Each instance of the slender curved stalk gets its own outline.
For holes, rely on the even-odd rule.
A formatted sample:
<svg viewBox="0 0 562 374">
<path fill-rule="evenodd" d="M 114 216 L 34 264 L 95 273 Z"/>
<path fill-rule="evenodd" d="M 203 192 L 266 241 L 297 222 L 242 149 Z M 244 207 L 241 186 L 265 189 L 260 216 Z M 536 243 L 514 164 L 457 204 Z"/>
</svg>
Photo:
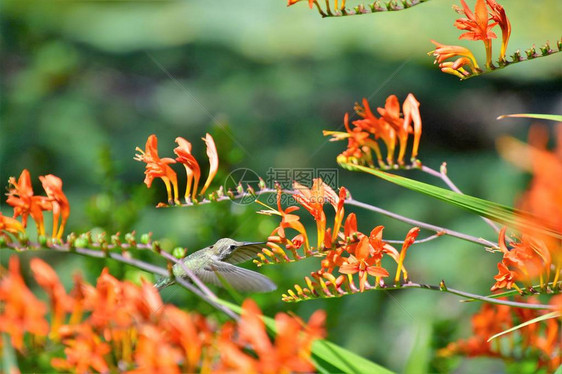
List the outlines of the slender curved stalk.
<svg viewBox="0 0 562 374">
<path fill-rule="evenodd" d="M 352 198 L 345 199 L 345 204 L 376 212 L 405 223 L 438 233 L 438 236 L 445 235 L 454 237 L 477 244 L 495 249 L 500 249 L 497 243 L 481 238 L 458 232 L 453 230 L 412 219 L 383 209 L 366 203 L 361 202 Z M 178 207 L 187 207 L 201 204 L 246 198 L 250 196 L 258 197 L 265 194 L 272 194 L 277 193 L 277 190 L 268 188 L 263 188 L 263 189 L 255 191 L 251 193 L 247 192 L 240 193 L 231 197 L 225 196 L 218 197 L 212 201 L 208 199 L 204 199 L 196 204 L 192 202 L 184 204 L 178 205 Z M 293 190 L 283 189 L 282 192 L 288 194 L 293 194 L 297 192 Z"/>
<path fill-rule="evenodd" d="M 428 224 L 424 222 L 408 218 L 392 212 L 387 211 L 378 207 L 352 199 L 349 199 L 344 203 L 382 214 L 394 219 L 435 232 L 442 235 L 447 235 L 478 244 L 496 249 L 499 249 L 498 244 L 485 239 L 476 237 L 458 232 L 435 225 Z"/>
<path fill-rule="evenodd" d="M 440 172 L 433 169 L 424 165 L 420 166 L 420 170 L 426 173 L 436 177 L 442 180 L 451 190 L 460 194 L 464 194 L 452 181 L 447 175 L 445 169 L 446 171 L 446 163 L 443 163 Z M 481 217 L 496 233 L 500 233 L 500 228 L 491 220 L 485 217 Z"/>
</svg>

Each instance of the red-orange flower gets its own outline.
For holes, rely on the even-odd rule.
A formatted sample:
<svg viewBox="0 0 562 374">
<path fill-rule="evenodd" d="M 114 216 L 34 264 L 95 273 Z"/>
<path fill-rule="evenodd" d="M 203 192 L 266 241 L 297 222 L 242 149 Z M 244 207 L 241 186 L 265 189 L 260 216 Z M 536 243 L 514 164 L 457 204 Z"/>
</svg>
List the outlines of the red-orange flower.
<svg viewBox="0 0 562 374">
<path fill-rule="evenodd" d="M 33 258 L 30 263 L 31 269 L 37 282 L 48 294 L 51 302 L 51 309 L 53 313 L 53 317 L 51 323 L 51 328 L 50 337 L 53 339 L 58 339 L 59 333 L 58 329 L 64 322 L 66 312 L 72 310 L 72 302 L 68 296 L 55 271 L 44 261 L 38 258 Z"/>
<path fill-rule="evenodd" d="M 324 203 L 329 203 L 335 205 L 338 198 L 334 191 L 319 178 L 315 178 L 313 181 L 313 185 L 310 189 L 302 185 L 295 181 L 293 187 L 296 192 L 293 196 L 297 202 L 307 210 L 315 219 L 317 226 L 317 242 L 319 251 L 323 246 L 326 229 L 326 216 L 323 209 Z"/>
<path fill-rule="evenodd" d="M 3 231 L 14 234 L 24 233 L 25 231 L 23 225 L 17 220 L 13 218 L 9 217 L 3 216 L 1 212 L 0 213 L 0 232 Z"/>
<path fill-rule="evenodd" d="M 399 153 L 396 160 L 401 166 L 404 162 L 409 134 L 414 134 L 414 139 L 412 151 L 412 160 L 416 158 L 421 134 L 421 117 L 419 113 L 419 104 L 413 95 L 409 94 L 403 104 L 404 118 L 402 115 L 397 97 L 393 95 L 388 97 L 384 108 L 376 108 L 382 118 L 375 117 L 367 100 L 363 98 L 362 105 L 355 103 L 354 110 L 362 118 L 354 121 L 351 129 L 349 125 L 349 117 L 347 113 L 344 117 L 346 132 L 334 131 L 322 131 L 325 136 L 332 135 L 331 141 L 336 141 L 348 139 L 348 148 L 336 159 L 341 163 L 365 164 L 373 168 L 371 150 L 375 153 L 379 166 L 384 168 L 394 166 L 394 162 L 397 136 L 400 143 Z M 387 152 L 386 165 L 382 159 L 381 150 L 378 143 L 379 138 L 383 142 Z"/>
<path fill-rule="evenodd" d="M 485 0 L 476 0 L 475 11 L 473 13 L 465 2 L 464 0 L 460 0 L 462 5 L 462 9 L 456 8 L 457 12 L 466 15 L 466 18 L 457 19 L 454 26 L 461 30 L 467 31 L 460 36 L 459 39 L 478 40 L 482 40 L 485 44 L 487 60 L 487 66 L 490 67 L 491 63 L 491 39 L 496 37 L 495 33 L 490 30 L 497 24 L 489 24 L 488 19 L 488 12 Z"/>
<path fill-rule="evenodd" d="M 195 158 L 191 153 L 192 146 L 190 142 L 181 137 L 177 137 L 175 140 L 178 145 L 174 150 L 174 153 L 179 157 L 176 157 L 176 161 L 182 163 L 185 168 L 187 176 L 187 182 L 185 195 L 186 203 L 189 200 L 190 192 L 192 193 L 191 198 L 195 199 L 201 174 L 200 166 Z"/>
<path fill-rule="evenodd" d="M 472 74 L 478 73 L 480 70 L 475 58 L 471 51 L 465 47 L 444 45 L 433 40 L 430 41 L 437 46 L 435 50 L 429 52 L 428 54 L 432 54 L 436 57 L 434 63 L 439 64 L 441 71 L 458 76 L 461 79 Z M 450 58 L 456 58 L 456 60 L 451 62 L 446 60 Z"/>
<path fill-rule="evenodd" d="M 59 239 L 62 237 L 66 223 L 70 213 L 70 208 L 68 200 L 62 190 L 62 180 L 51 174 L 39 177 L 45 191 L 52 206 L 53 216 L 53 228 L 52 237 Z M 60 227 L 59 224 L 59 217 L 60 219 Z"/>
<path fill-rule="evenodd" d="M 40 235 L 45 235 L 43 216 L 42 212 L 45 210 L 52 210 L 52 205 L 46 197 L 40 196 L 35 196 L 32 187 L 30 175 L 28 170 L 24 169 L 17 181 L 14 177 L 10 177 L 9 180 L 10 187 L 7 194 L 7 204 L 14 208 L 14 218 L 21 216 L 23 227 L 27 227 L 27 219 L 30 214 L 36 224 L 38 233 Z"/>
<path fill-rule="evenodd" d="M 205 138 L 203 138 L 206 144 L 207 149 L 206 152 L 209 159 L 210 167 L 208 176 L 206 181 L 202 189 L 200 194 L 204 194 L 207 189 L 215 176 L 218 170 L 219 163 L 218 154 L 214 140 L 211 135 L 207 133 Z"/>
<path fill-rule="evenodd" d="M 236 337 L 234 329 L 230 326 L 226 326 L 221 335 L 218 348 L 222 357 L 222 366 L 218 369 L 227 372 L 234 370 L 240 372 L 271 373 L 300 372 L 310 372 L 314 370 L 314 366 L 310 360 L 311 348 L 313 341 L 323 336 L 323 326 L 325 318 L 325 312 L 318 311 L 310 317 L 308 326 L 301 321 L 282 313 L 278 314 L 275 318 L 277 334 L 273 344 L 266 332 L 265 326 L 261 318 L 261 311 L 252 299 L 246 299 L 242 305 L 242 315 L 237 329 L 238 339 Z M 239 348 L 244 346 L 250 346 L 256 353 L 256 358 L 249 355 Z"/>
<path fill-rule="evenodd" d="M 138 147 L 135 148 L 139 153 L 134 156 L 134 159 L 146 163 L 145 174 L 146 176 L 144 182 L 149 189 L 154 178 L 161 178 L 165 184 L 168 196 L 168 203 L 171 204 L 175 203 L 179 204 L 178 194 L 177 175 L 168 164 L 177 162 L 173 159 L 169 158 L 160 158 L 158 155 L 157 143 L 158 141 L 156 136 L 153 134 L 148 137 L 144 151 Z"/>
<path fill-rule="evenodd" d="M 91 369 L 98 372 L 109 372 L 109 368 L 105 356 L 111 352 L 111 346 L 107 343 L 101 340 L 100 336 L 87 323 L 73 326 L 66 326 L 62 329 L 63 341 L 66 346 L 64 350 L 65 358 L 52 358 L 51 365 L 56 369 L 68 371 L 72 370 L 81 373 L 91 372 Z"/>
<path fill-rule="evenodd" d="M 511 31 L 511 25 L 509 20 L 506 15 L 504 8 L 494 0 L 485 0 L 490 10 L 490 15 L 493 21 L 495 21 L 500 27 L 502 31 L 502 45 L 500 55 L 500 60 L 505 60 L 505 55 L 508 42 L 510 37 Z"/>
<path fill-rule="evenodd" d="M 390 275 L 387 270 L 380 266 L 374 265 L 379 262 L 381 257 L 377 255 L 373 256 L 371 254 L 371 248 L 369 244 L 369 237 L 364 236 L 356 247 L 355 254 L 350 256 L 344 264 L 339 268 L 339 272 L 343 274 L 350 274 L 350 275 L 358 273 L 359 279 L 360 291 L 363 292 L 365 288 L 367 280 L 367 276 L 370 275 L 376 277 L 386 277 Z"/>
<path fill-rule="evenodd" d="M 310 249 L 307 233 L 305 228 L 300 221 L 300 216 L 291 213 L 300 209 L 296 206 L 290 206 L 285 209 L 282 208 L 281 201 L 282 191 L 278 189 L 277 196 L 277 214 L 281 215 L 282 219 L 278 227 L 272 232 L 272 236 L 278 235 L 278 238 L 272 237 L 267 241 L 278 240 L 285 244 L 294 244 L 286 237 L 285 229 L 290 228 L 297 231 L 301 236 L 299 237 L 302 242 L 304 238 L 305 251 L 306 249 L 307 253 Z"/>
<path fill-rule="evenodd" d="M 415 227 L 410 229 L 403 243 L 399 258 L 395 279 L 396 284 L 400 278 L 400 274 L 403 268 L 403 263 L 408 249 L 415 241 L 420 231 L 419 227 Z M 408 279 L 408 275 L 405 269 L 403 270 L 404 280 L 407 281 Z"/>
<path fill-rule="evenodd" d="M 504 288 L 511 289 L 517 279 L 517 273 L 512 271 L 502 262 L 497 264 L 499 273 L 494 277 L 496 283 L 492 286 L 491 291 L 495 291 L 495 290 Z"/>
<path fill-rule="evenodd" d="M 47 311 L 45 304 L 38 300 L 28 288 L 25 284 L 20 274 L 18 256 L 11 256 L 9 262 L 9 273 L 0 279 L 0 302 L 3 306 L 0 309 L 0 331 L 8 334 L 11 338 L 12 345 L 20 351 L 24 350 L 23 338 L 25 333 L 28 332 L 40 337 L 46 336 L 49 331 L 49 325 L 44 317 Z"/>
</svg>

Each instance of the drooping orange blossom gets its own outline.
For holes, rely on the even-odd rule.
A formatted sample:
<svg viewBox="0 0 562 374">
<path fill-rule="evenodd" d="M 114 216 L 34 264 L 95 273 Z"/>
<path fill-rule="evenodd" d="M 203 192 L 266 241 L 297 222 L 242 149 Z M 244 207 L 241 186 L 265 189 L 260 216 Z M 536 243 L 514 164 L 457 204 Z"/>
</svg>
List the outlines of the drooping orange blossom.
<svg viewBox="0 0 562 374">
<path fill-rule="evenodd" d="M 53 215 L 53 227 L 52 238 L 61 239 L 63 234 L 66 223 L 70 214 L 70 206 L 68 200 L 62 190 L 62 180 L 51 174 L 39 177 L 43 187 L 47 195 L 47 199 L 52 207 Z M 59 217 L 60 219 L 60 226 L 59 223 Z"/>
<path fill-rule="evenodd" d="M 150 188 L 155 177 L 156 178 L 161 178 L 165 185 L 168 197 L 168 204 L 179 204 L 178 193 L 177 175 L 176 174 L 169 165 L 176 162 L 174 159 L 168 158 L 160 158 L 158 154 L 158 140 L 155 134 L 151 134 L 148 138 L 145 147 L 145 151 L 136 146 L 135 150 L 139 152 L 134 157 L 135 160 L 146 163 L 145 172 L 145 178 L 144 182 L 148 188 Z"/>
<path fill-rule="evenodd" d="M 24 228 L 27 227 L 27 221 L 29 214 L 36 224 L 38 234 L 44 237 L 45 233 L 43 215 L 42 211 L 52 210 L 53 206 L 46 196 L 35 196 L 32 187 L 30 174 L 28 170 L 24 169 L 17 180 L 13 177 L 9 178 L 8 182 L 10 186 L 8 190 L 6 203 L 14 208 L 14 218 L 21 216 L 22 218 L 22 224 Z"/>
</svg>

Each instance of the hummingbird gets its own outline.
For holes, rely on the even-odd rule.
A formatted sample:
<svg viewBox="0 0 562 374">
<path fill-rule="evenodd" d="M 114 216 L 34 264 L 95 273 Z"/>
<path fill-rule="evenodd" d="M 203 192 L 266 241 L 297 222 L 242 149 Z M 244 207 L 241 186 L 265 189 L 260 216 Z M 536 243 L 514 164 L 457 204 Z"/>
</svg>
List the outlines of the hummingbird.
<svg viewBox="0 0 562 374">
<path fill-rule="evenodd" d="M 174 265 L 172 269 L 174 276 L 189 280 L 189 279 L 181 263 L 190 270 L 204 283 L 223 287 L 222 278 L 236 290 L 243 292 L 269 292 L 275 290 L 277 287 L 274 282 L 265 276 L 257 272 L 233 265 L 247 261 L 255 257 L 257 253 L 261 252 L 261 248 L 266 242 L 242 242 L 227 238 L 222 238 L 212 245 L 197 251 L 187 256 Z M 159 290 L 169 286 L 175 283 L 174 279 L 167 277 L 162 277 L 153 285 Z"/>
</svg>

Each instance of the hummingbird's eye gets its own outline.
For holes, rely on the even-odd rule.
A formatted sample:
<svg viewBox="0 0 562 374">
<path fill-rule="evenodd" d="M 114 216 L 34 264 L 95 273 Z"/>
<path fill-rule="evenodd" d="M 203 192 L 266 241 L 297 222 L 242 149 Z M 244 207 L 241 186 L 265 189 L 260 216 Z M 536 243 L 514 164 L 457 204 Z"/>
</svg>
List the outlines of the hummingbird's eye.
<svg viewBox="0 0 562 374">
<path fill-rule="evenodd" d="M 230 244 L 229 249 L 232 250 L 236 249 L 236 246 L 235 245 L 231 245 Z"/>
</svg>

